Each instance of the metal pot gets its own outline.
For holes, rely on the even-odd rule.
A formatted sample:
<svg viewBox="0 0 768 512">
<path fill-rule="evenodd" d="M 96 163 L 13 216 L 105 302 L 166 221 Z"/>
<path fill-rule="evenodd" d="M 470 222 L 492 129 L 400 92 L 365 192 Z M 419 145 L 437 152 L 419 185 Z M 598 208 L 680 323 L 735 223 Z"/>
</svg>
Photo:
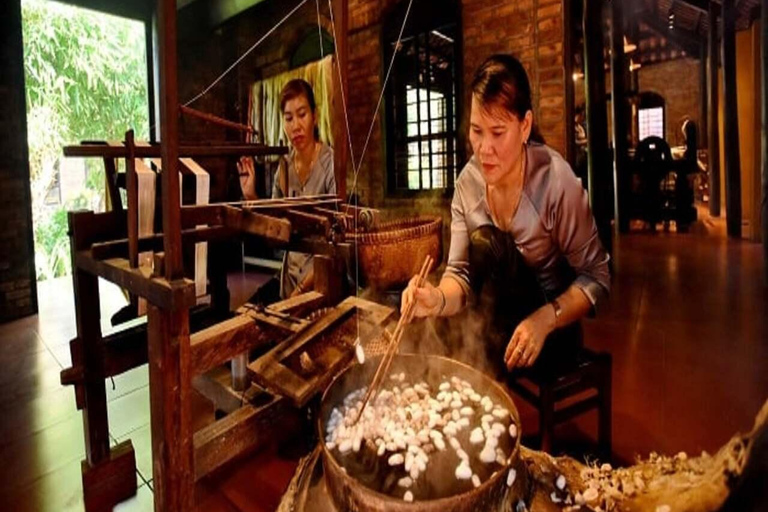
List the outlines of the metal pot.
<svg viewBox="0 0 768 512">
<path fill-rule="evenodd" d="M 521 496 L 525 485 L 523 478 L 517 478 L 511 489 L 505 484 L 510 467 L 519 468 L 520 434 L 514 439 L 512 451 L 505 466 L 476 488 L 469 491 L 438 499 L 417 501 L 410 503 L 375 491 L 367 487 L 346 472 L 324 442 L 326 430 L 325 426 L 334 407 L 340 404 L 349 393 L 369 383 L 378 365 L 380 358 L 371 358 L 366 364 L 352 366 L 337 377 L 324 393 L 321 404 L 318 425 L 326 485 L 338 510 L 361 512 L 382 512 L 386 511 L 403 512 L 464 512 L 506 509 Z M 443 376 L 455 376 L 471 383 L 475 390 L 490 397 L 494 402 L 508 409 L 515 424 L 520 425 L 519 416 L 513 401 L 502 386 L 484 374 L 462 363 L 441 356 L 421 355 L 397 355 L 392 362 L 391 373 L 405 372 L 409 376 L 418 375 L 434 389 L 438 388 Z M 523 475 L 524 471 L 517 470 L 517 475 Z"/>
<path fill-rule="evenodd" d="M 436 262 L 442 261 L 442 219 L 438 217 L 417 217 L 383 223 L 373 232 L 361 233 L 347 232 L 346 237 L 347 241 L 356 245 L 356 252 L 359 258 L 359 269 L 365 284 L 381 291 L 404 285 L 418 272 L 427 255 L 431 255 Z"/>
</svg>

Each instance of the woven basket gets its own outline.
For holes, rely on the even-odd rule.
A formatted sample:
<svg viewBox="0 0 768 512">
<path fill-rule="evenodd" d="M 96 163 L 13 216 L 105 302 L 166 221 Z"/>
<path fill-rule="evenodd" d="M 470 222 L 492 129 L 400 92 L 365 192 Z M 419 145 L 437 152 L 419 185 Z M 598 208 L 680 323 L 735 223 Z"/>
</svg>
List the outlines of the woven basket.
<svg viewBox="0 0 768 512">
<path fill-rule="evenodd" d="M 347 242 L 356 244 L 359 257 L 359 268 L 362 285 L 380 290 L 389 290 L 404 287 L 412 277 L 418 273 L 427 255 L 431 255 L 438 264 L 442 259 L 442 219 L 438 217 L 417 217 L 382 223 L 374 232 L 360 233 L 346 233 Z"/>
</svg>

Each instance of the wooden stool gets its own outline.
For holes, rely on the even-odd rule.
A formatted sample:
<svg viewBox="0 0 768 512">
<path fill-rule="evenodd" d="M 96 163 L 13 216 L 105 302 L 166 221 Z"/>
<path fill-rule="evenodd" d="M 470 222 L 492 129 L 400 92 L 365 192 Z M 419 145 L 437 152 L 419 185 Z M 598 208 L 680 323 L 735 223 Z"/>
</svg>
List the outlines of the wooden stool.
<svg viewBox="0 0 768 512">
<path fill-rule="evenodd" d="M 599 416 L 598 429 L 598 443 L 601 457 L 610 458 L 611 452 L 611 394 L 612 358 L 609 353 L 597 353 L 587 349 L 582 349 L 574 365 L 557 373 L 546 376 L 524 371 L 513 375 L 508 381 L 508 385 L 514 392 L 536 408 L 539 412 L 540 434 L 540 449 L 546 452 L 551 452 L 555 425 L 562 423 L 597 407 Z M 589 390 L 595 390 L 594 394 L 570 404 L 558 410 L 557 404 L 569 398 Z M 538 394 L 534 393 L 529 386 L 524 385 L 527 380 L 538 388 Z"/>
</svg>

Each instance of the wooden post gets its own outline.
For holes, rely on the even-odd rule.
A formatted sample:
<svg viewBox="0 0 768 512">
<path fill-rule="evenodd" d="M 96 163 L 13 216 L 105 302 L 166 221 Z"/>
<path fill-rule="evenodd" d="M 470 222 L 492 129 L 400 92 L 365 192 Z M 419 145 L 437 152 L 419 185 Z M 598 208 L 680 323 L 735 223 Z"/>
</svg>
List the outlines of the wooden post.
<svg viewBox="0 0 768 512">
<path fill-rule="evenodd" d="M 627 105 L 625 100 L 626 92 L 625 78 L 627 73 L 626 62 L 624 51 L 624 32 L 622 2 L 617 0 L 612 0 L 611 5 L 612 22 L 611 27 L 611 73 L 612 95 L 613 140 L 614 150 L 614 210 L 615 228 L 617 233 L 627 233 L 629 229 L 629 220 L 626 213 L 622 214 L 621 209 L 622 205 L 628 196 L 626 188 L 628 172 L 628 151 L 627 144 L 628 118 Z"/>
<path fill-rule="evenodd" d="M 135 453 L 129 441 L 110 451 L 110 445 L 105 384 L 104 347 L 101 334 L 98 277 L 79 268 L 76 263 L 76 254 L 86 246 L 77 219 L 80 212 L 69 212 L 68 217 L 70 237 L 78 347 L 72 364 L 83 369 L 82 408 L 86 456 L 81 465 L 84 506 L 87 512 L 107 509 L 136 494 Z"/>
<path fill-rule="evenodd" d="M 349 156 L 349 140 L 347 131 L 345 105 L 349 103 L 348 70 L 348 47 L 347 43 L 348 19 L 348 0 L 332 0 L 331 4 L 333 12 L 336 34 L 335 58 L 340 70 L 334 70 L 333 76 L 334 108 L 334 166 L 338 197 L 344 199 L 346 196 L 346 189 L 347 167 Z"/>
<path fill-rule="evenodd" d="M 152 303 L 148 307 L 148 348 L 150 383 L 153 472 L 156 512 L 185 512 L 193 509 L 194 500 L 193 445 L 190 403 L 191 375 L 190 370 L 189 312 L 186 306 L 176 310 L 162 309 Z M 181 237 L 181 217 L 179 197 L 178 95 L 176 39 L 176 0 L 157 0 L 160 83 L 160 103 L 159 116 L 161 121 L 162 199 L 164 263 L 165 278 L 174 286 L 182 286 L 183 268 Z"/>
<path fill-rule="evenodd" d="M 148 351 L 149 363 L 153 473 L 156 512 L 184 512 L 193 510 L 194 500 L 194 479 L 193 466 L 194 452 L 190 405 L 191 391 L 189 321 L 188 309 L 170 312 L 148 304 Z"/>
<path fill-rule="evenodd" d="M 179 115 L 178 96 L 176 34 L 176 16 L 175 3 L 171 0 L 158 0 L 159 58 L 161 72 L 160 85 L 161 117 L 162 206 L 166 279 L 170 282 L 183 276 L 183 265 L 180 232 L 180 219 L 178 157 L 178 119 Z"/>
<path fill-rule="evenodd" d="M 707 85 L 707 76 L 708 48 L 706 40 L 702 40 L 700 55 L 700 116 L 699 114 L 700 121 L 698 126 L 699 140 L 700 147 L 704 148 L 708 147 L 708 118 Z"/>
<path fill-rule="evenodd" d="M 575 139 L 575 111 L 574 107 L 575 99 L 575 90 L 573 78 L 574 60 L 573 49 L 575 36 L 573 30 L 566 30 L 563 39 L 563 54 L 565 89 L 565 108 L 566 130 L 566 159 L 573 168 L 576 169 L 576 159 L 577 151 Z M 573 10 L 573 4 L 572 0 L 563 0 L 562 8 L 563 10 L 563 27 L 570 27 L 573 22 L 572 16 Z"/>
<path fill-rule="evenodd" d="M 735 34 L 736 12 L 733 0 L 724 0 L 722 6 L 723 28 L 722 47 L 723 69 L 724 127 L 724 142 L 726 181 L 726 218 L 728 235 L 737 238 L 741 237 L 742 214 L 741 201 L 740 153 L 739 142 L 739 126 L 736 81 L 736 45 Z"/>
<path fill-rule="evenodd" d="M 588 142 L 588 176 L 590 201 L 595 218 L 600 239 L 607 251 L 612 253 L 612 237 L 610 221 L 612 199 L 610 195 L 611 176 L 606 155 L 608 154 L 608 144 L 604 62 L 603 58 L 604 50 L 602 27 L 602 0 L 584 0 L 583 26 L 584 34 L 585 81 Z"/>
<path fill-rule="evenodd" d="M 709 10 L 708 48 L 707 77 L 708 83 L 707 87 L 708 119 L 708 158 L 709 180 L 709 205 L 710 215 L 714 217 L 720 217 L 720 181 L 719 110 L 718 77 L 718 63 L 719 47 L 717 39 L 718 31 L 718 17 L 715 11 L 714 2 L 710 2 Z"/>
<path fill-rule="evenodd" d="M 764 256 L 764 276 L 766 285 L 768 285 L 768 0 L 763 0 L 761 6 L 762 15 L 761 20 L 761 44 L 762 108 L 761 106 L 762 114 L 762 154 L 761 158 L 762 166 L 761 232 Z"/>
</svg>

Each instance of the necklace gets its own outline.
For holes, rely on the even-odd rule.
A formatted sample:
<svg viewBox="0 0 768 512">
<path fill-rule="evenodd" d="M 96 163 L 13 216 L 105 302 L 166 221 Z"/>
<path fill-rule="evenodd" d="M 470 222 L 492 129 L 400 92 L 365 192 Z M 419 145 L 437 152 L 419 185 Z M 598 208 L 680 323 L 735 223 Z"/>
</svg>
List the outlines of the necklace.
<svg viewBox="0 0 768 512">
<path fill-rule="evenodd" d="M 301 185 L 304 186 L 315 163 L 318 156 L 321 145 L 315 141 L 315 149 L 312 158 L 309 163 L 305 170 L 304 169 L 298 156 L 298 152 L 294 154 L 294 165 Z"/>
<path fill-rule="evenodd" d="M 521 167 L 520 185 L 513 188 L 513 194 L 508 199 L 511 206 L 511 212 L 507 215 L 501 215 L 498 211 L 494 197 L 493 191 L 486 183 L 486 196 L 488 205 L 493 222 L 497 226 L 503 231 L 510 231 L 513 220 L 519 206 L 525 182 L 526 153 L 524 148 L 522 156 L 523 161 Z"/>
</svg>

